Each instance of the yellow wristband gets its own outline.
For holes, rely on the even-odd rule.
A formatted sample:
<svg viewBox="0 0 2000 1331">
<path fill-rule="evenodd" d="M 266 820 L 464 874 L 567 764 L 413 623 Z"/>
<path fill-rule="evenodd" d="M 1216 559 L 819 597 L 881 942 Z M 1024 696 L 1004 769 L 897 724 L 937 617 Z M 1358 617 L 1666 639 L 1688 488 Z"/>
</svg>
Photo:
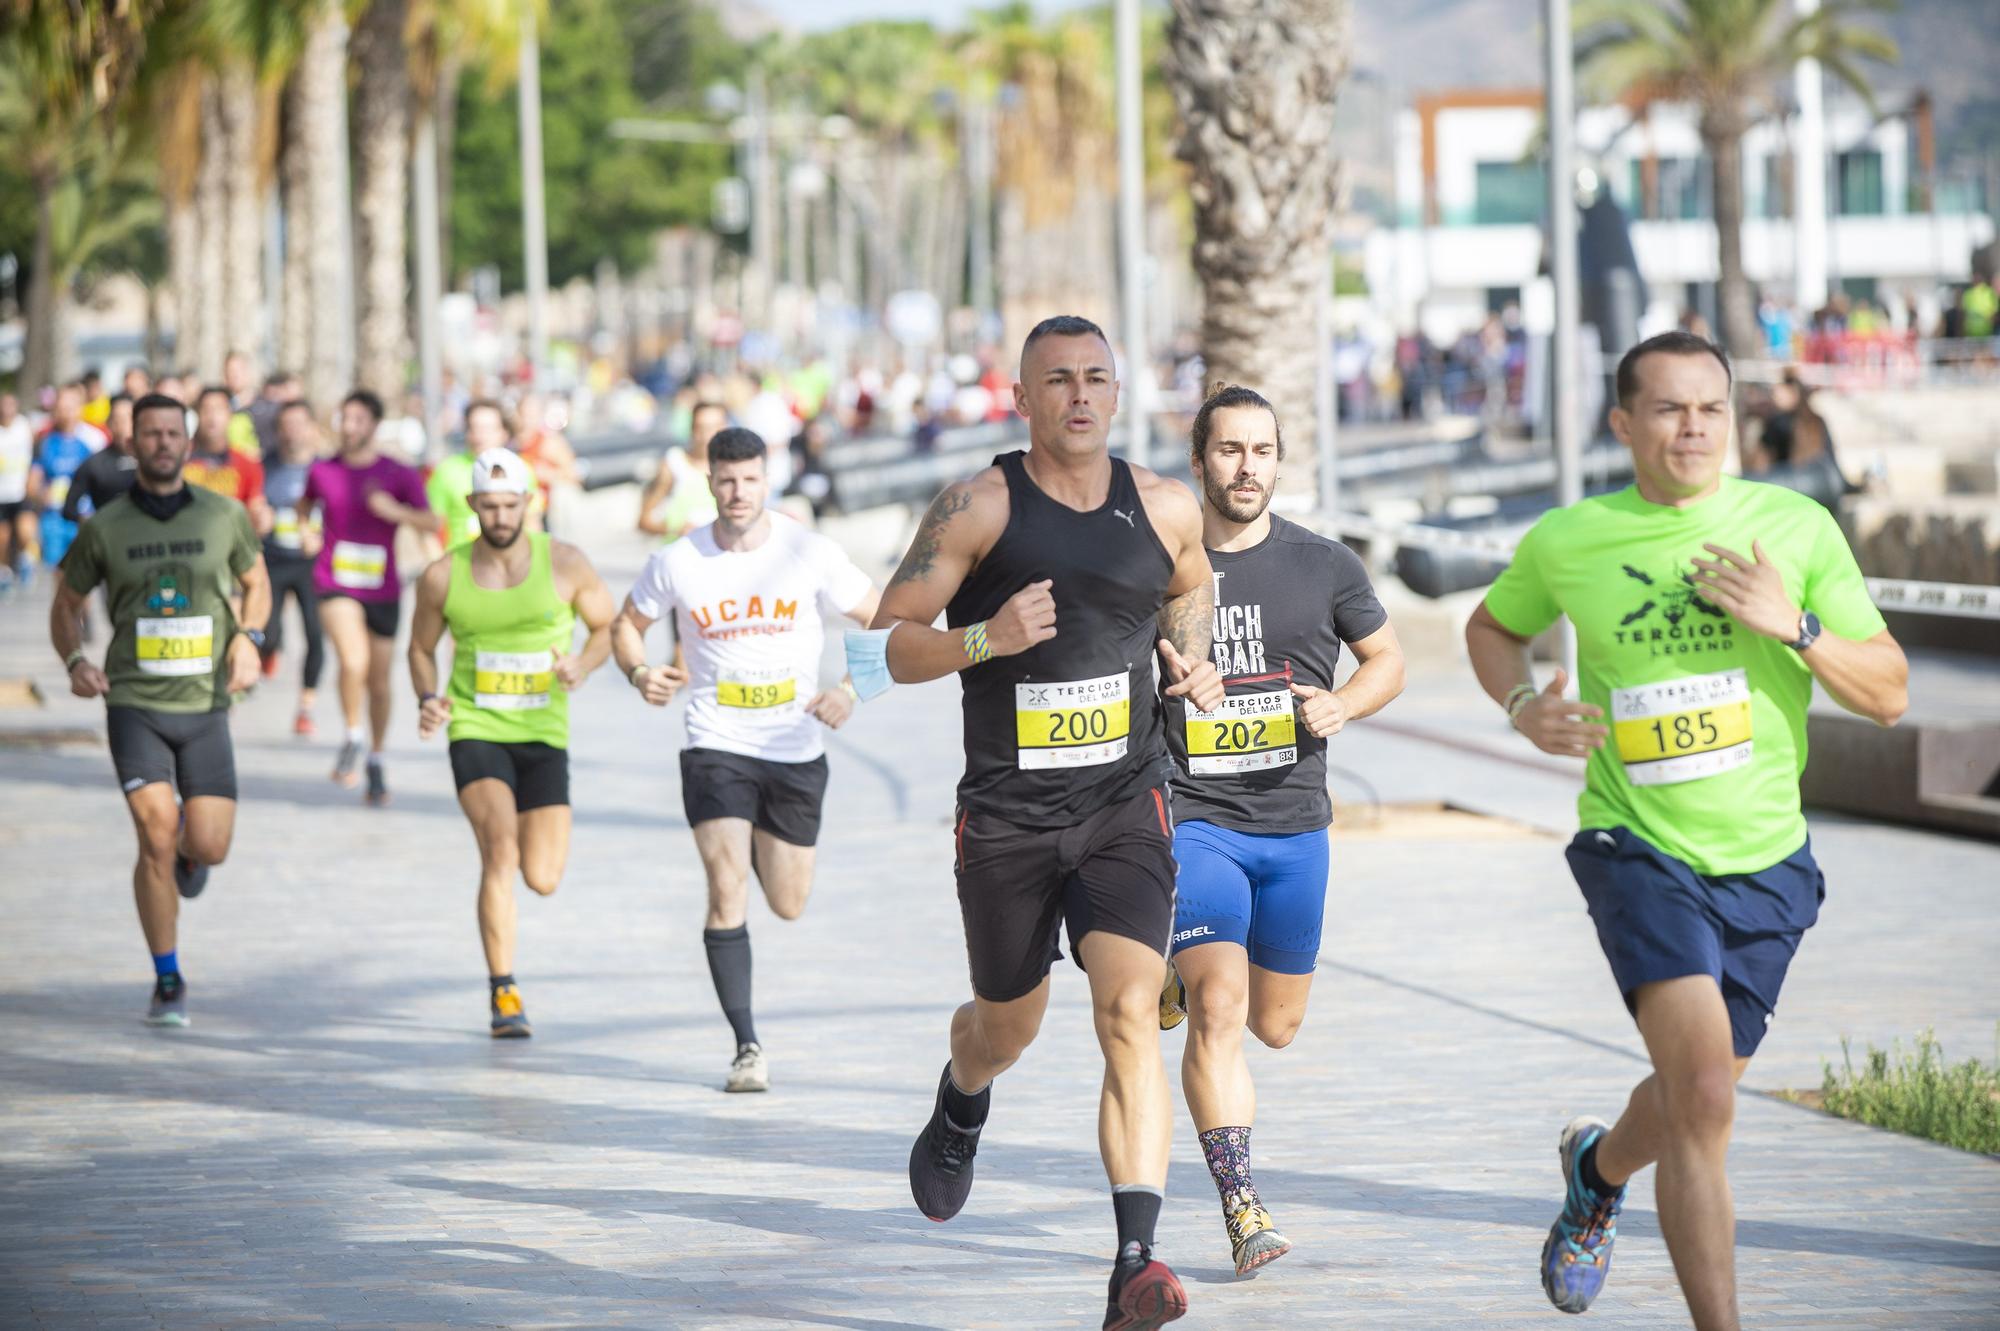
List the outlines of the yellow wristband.
<svg viewBox="0 0 2000 1331">
<path fill-rule="evenodd" d="M 981 621 L 963 629 L 962 646 L 969 663 L 977 665 L 991 659 L 993 654 L 987 635 L 987 622 Z"/>
</svg>

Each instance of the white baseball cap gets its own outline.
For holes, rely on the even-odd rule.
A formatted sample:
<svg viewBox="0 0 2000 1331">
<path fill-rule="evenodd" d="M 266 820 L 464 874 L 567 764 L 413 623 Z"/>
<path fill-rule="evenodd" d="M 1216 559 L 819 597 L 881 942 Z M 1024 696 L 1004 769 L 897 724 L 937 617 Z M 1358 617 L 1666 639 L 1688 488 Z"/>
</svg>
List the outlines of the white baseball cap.
<svg viewBox="0 0 2000 1331">
<path fill-rule="evenodd" d="M 478 455 L 473 464 L 472 494 L 503 494 L 528 495 L 533 485 L 532 473 L 526 462 L 510 449 L 502 447 L 487 450 Z"/>
</svg>

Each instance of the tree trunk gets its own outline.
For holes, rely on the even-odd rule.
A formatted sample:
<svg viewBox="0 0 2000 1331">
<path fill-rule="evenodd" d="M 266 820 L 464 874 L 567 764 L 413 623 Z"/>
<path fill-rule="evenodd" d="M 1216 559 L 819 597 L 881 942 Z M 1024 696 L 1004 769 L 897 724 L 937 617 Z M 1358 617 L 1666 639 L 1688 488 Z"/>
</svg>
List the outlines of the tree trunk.
<svg viewBox="0 0 2000 1331">
<path fill-rule="evenodd" d="M 1195 226 L 1193 265 L 1204 293 L 1201 339 L 1207 377 L 1255 387 L 1272 402 L 1290 446 L 1281 488 L 1310 494 L 1314 492 L 1315 373 L 1320 355 L 1314 313 L 1326 273 L 1337 181 L 1332 141 L 1335 98 L 1346 63 L 1346 0 L 1175 0 L 1166 70 L 1180 116 L 1179 158 L 1190 166 Z"/>
<path fill-rule="evenodd" d="M 392 412 L 399 410 L 407 380 L 408 291 L 406 245 L 411 93 L 403 35 L 409 0 L 374 0 L 354 29 L 350 52 L 360 71 L 354 101 L 356 175 L 355 208 L 359 224 L 357 243 L 361 266 L 358 297 L 356 380 L 381 396 Z"/>
<path fill-rule="evenodd" d="M 314 164 L 304 134 L 313 112 L 305 103 L 306 78 L 305 63 L 311 56 L 310 36 L 306 51 L 285 86 L 281 114 L 280 187 L 283 218 L 284 252 L 277 368 L 303 373 L 310 357 L 314 319 L 312 274 L 311 225 Z"/>
<path fill-rule="evenodd" d="M 58 178 L 53 162 L 33 171 L 31 181 L 34 192 L 36 225 L 28 282 L 24 358 L 19 380 L 23 401 L 32 409 L 36 404 L 39 390 L 53 382 L 57 358 L 56 277 L 53 253 L 53 198 Z"/>
<path fill-rule="evenodd" d="M 228 189 L 227 138 L 219 89 L 212 81 L 202 90 L 202 154 L 197 183 L 196 201 L 199 250 L 195 294 L 200 309 L 196 324 L 198 342 L 182 351 L 183 368 L 193 371 L 199 383 L 219 382 L 228 333 L 225 279 L 228 231 Z"/>
<path fill-rule="evenodd" d="M 434 109 L 438 162 L 438 193 L 440 270 L 447 291 L 455 285 L 451 223 L 453 160 L 460 85 L 465 61 L 458 55 L 447 51 L 440 60 Z"/>
<path fill-rule="evenodd" d="M 1764 345 L 1742 259 L 1742 225 L 1745 205 L 1741 146 L 1744 128 L 1740 117 L 1728 113 L 1704 115 L 1700 134 L 1711 159 L 1713 208 L 1718 248 L 1718 309 L 1723 343 L 1733 358 L 1755 358 L 1762 354 Z"/>
<path fill-rule="evenodd" d="M 223 151 L 226 237 L 224 253 L 223 294 L 225 352 L 240 351 L 258 361 L 264 346 L 263 260 L 265 236 L 263 193 L 258 184 L 258 99 L 256 78 L 247 64 L 238 62 L 223 70 L 219 79 L 219 104 L 226 147 Z"/>
<path fill-rule="evenodd" d="M 351 207 L 344 154 L 347 87 L 346 71 L 348 32 L 340 4 L 330 2 L 313 24 L 293 80 L 288 115 L 296 121 L 296 144 L 306 164 L 307 191 L 295 234 L 304 253 L 309 304 L 308 327 L 304 357 L 289 366 L 302 374 L 304 393 L 323 420 L 334 403 L 351 385 L 346 382 L 353 356 L 352 292 L 347 276 L 348 221 Z"/>
<path fill-rule="evenodd" d="M 199 213 L 194 196 L 183 200 L 168 198 L 165 205 L 170 284 L 174 305 L 174 351 L 170 360 L 153 360 L 154 367 L 160 370 L 188 365 L 201 338 L 202 297 L 200 288 L 201 242 Z"/>
</svg>

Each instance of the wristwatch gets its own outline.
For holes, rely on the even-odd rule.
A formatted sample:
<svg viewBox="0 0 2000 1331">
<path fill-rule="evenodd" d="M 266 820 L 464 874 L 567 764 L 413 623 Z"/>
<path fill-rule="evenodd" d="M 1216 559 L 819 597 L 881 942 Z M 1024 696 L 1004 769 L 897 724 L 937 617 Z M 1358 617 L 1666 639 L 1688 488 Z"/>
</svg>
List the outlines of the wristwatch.
<svg viewBox="0 0 2000 1331">
<path fill-rule="evenodd" d="M 1812 646 L 1822 632 L 1820 621 L 1814 612 L 1806 609 L 1801 618 L 1798 637 L 1788 644 L 1794 650 L 1802 653 Z"/>
<path fill-rule="evenodd" d="M 265 646 L 266 636 L 264 630 L 244 627 L 238 630 L 241 634 L 249 639 L 255 647 L 261 652 Z"/>
<path fill-rule="evenodd" d="M 641 688 L 641 674 L 651 671 L 652 666 L 643 663 L 634 667 L 628 674 L 628 681 L 634 688 Z"/>
</svg>

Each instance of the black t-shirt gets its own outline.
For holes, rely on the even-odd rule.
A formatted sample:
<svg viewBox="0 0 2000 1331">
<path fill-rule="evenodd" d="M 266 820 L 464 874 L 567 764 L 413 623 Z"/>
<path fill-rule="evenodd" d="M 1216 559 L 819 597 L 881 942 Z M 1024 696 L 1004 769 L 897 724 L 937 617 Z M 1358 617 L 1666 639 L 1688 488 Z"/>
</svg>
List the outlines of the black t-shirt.
<svg viewBox="0 0 2000 1331">
<path fill-rule="evenodd" d="M 107 446 L 87 458 L 72 478 L 69 492 L 64 504 L 63 515 L 69 522 L 81 521 L 132 489 L 136 480 L 136 458 Z"/>
<path fill-rule="evenodd" d="M 1168 739 L 1175 763 L 1173 787 L 1175 821 L 1201 820 L 1245 833 L 1297 833 L 1325 828 L 1333 817 L 1326 787 L 1326 741 L 1311 736 L 1297 720 L 1292 683 L 1330 689 L 1343 642 L 1352 643 L 1377 631 L 1388 621 L 1359 558 L 1343 544 L 1315 534 L 1274 514 L 1267 538 L 1247 551 L 1208 551 L 1217 586 L 1212 654 L 1229 696 L 1215 714 L 1192 713 L 1182 699 L 1166 698 Z"/>
</svg>

